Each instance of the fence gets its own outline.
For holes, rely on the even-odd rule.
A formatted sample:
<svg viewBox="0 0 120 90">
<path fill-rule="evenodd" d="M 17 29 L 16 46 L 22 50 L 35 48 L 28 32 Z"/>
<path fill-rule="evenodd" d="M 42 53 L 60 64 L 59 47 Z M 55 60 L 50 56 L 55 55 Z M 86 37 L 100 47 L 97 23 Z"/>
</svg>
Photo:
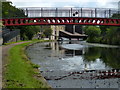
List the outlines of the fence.
<svg viewBox="0 0 120 90">
<path fill-rule="evenodd" d="M 20 34 L 20 30 L 19 29 L 11 30 L 11 31 L 8 29 L 3 29 L 2 38 L 3 36 L 3 44 L 8 42 L 11 41 L 15 41 L 20 40 L 19 36 Z"/>
</svg>

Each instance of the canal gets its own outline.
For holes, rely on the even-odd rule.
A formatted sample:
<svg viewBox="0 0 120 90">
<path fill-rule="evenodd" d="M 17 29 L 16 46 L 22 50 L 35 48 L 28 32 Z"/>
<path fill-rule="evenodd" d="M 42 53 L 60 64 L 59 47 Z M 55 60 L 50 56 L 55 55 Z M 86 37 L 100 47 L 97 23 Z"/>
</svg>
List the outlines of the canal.
<svg viewBox="0 0 120 90">
<path fill-rule="evenodd" d="M 33 63 L 38 64 L 41 66 L 39 69 L 42 75 L 53 88 L 120 88 L 120 69 L 119 71 L 120 65 L 120 48 L 116 46 L 103 45 L 97 44 L 91 44 L 87 43 L 84 41 L 66 41 L 62 42 L 52 42 L 38 43 L 28 47 L 26 51 L 27 51 L 28 56 Z"/>
</svg>

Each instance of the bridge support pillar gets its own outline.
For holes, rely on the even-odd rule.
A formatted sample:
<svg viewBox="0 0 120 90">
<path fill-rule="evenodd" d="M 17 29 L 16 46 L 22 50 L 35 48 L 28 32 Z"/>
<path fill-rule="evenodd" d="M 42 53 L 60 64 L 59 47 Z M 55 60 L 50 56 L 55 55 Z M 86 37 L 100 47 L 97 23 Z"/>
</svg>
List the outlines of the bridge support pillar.
<svg viewBox="0 0 120 90">
<path fill-rule="evenodd" d="M 73 28 L 74 30 L 73 25 L 66 25 L 65 27 L 65 31 L 69 32 L 73 34 L 74 33 Z"/>
<path fill-rule="evenodd" d="M 71 40 L 71 38 L 68 39 Z"/>
<path fill-rule="evenodd" d="M 73 34 L 76 32 L 80 34 L 83 34 L 82 27 L 81 25 L 66 25 L 65 30 L 65 31 L 69 32 Z"/>
</svg>

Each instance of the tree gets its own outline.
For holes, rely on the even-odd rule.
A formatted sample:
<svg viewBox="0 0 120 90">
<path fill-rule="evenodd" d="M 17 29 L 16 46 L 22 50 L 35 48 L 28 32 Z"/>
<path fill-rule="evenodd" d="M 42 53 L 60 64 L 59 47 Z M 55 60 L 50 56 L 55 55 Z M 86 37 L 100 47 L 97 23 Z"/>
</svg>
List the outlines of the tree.
<svg viewBox="0 0 120 90">
<path fill-rule="evenodd" d="M 22 40 L 27 40 L 25 39 L 29 40 L 33 40 L 32 39 L 35 34 L 37 34 L 37 32 L 39 32 L 40 28 L 39 30 L 39 26 L 22 26 L 18 27 L 21 29 L 21 36 Z"/>
<path fill-rule="evenodd" d="M 88 26 L 84 29 L 85 33 L 89 36 L 88 37 L 87 41 L 90 42 L 99 42 L 99 38 L 101 33 L 100 28 L 95 26 Z"/>
<path fill-rule="evenodd" d="M 120 45 L 120 27 L 110 27 L 107 31 L 106 37 L 107 39 L 107 43 L 109 44 L 113 44 Z"/>
<path fill-rule="evenodd" d="M 120 27 L 114 26 L 100 26 L 101 31 L 101 35 L 102 39 L 101 38 L 101 43 L 111 44 L 120 45 Z M 120 14 L 113 14 L 111 18 L 120 18 Z"/>
<path fill-rule="evenodd" d="M 20 17 L 26 17 L 23 10 L 21 9 L 19 9 L 14 6 L 12 6 L 12 2 L 8 1 L 10 2 L 6 1 L 8 2 L 2 2 L 2 18 L 11 18 L 15 17 L 13 18 Z"/>
<path fill-rule="evenodd" d="M 14 6 L 12 6 L 12 2 L 8 1 L 10 2 L 6 1 L 8 2 L 2 2 L 2 18 L 14 18 L 23 17 L 27 17 L 22 9 L 17 8 Z M 36 35 L 37 33 L 40 29 L 40 27 L 38 26 L 7 26 L 7 28 L 11 29 L 9 30 L 16 29 L 20 29 L 20 35 L 22 40 L 29 40 L 27 39 L 31 40 L 35 33 Z"/>
<path fill-rule="evenodd" d="M 46 28 L 43 32 L 43 33 L 48 39 L 52 34 L 52 29 L 50 28 Z"/>
<path fill-rule="evenodd" d="M 113 13 L 112 18 L 119 18 L 120 20 L 120 14 L 114 14 Z"/>
</svg>

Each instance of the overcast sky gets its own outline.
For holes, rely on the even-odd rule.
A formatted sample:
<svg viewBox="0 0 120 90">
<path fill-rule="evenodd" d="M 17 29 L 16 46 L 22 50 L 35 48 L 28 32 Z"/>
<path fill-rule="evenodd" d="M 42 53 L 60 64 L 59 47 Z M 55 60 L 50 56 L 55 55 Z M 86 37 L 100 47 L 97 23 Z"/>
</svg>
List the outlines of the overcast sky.
<svg viewBox="0 0 120 90">
<path fill-rule="evenodd" d="M 118 8 L 118 1 L 120 1 L 120 0 L 9 0 L 12 1 L 13 5 L 17 7 L 89 7 L 104 8 Z"/>
</svg>

